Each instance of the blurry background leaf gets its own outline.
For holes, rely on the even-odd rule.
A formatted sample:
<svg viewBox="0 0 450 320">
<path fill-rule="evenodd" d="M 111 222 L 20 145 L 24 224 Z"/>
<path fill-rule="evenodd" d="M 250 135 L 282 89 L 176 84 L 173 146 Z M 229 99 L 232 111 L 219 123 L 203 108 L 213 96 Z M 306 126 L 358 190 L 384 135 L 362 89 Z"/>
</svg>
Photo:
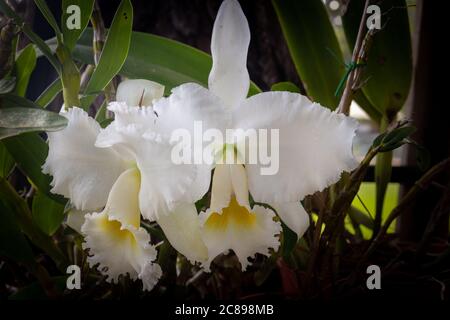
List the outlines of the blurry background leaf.
<svg viewBox="0 0 450 320">
<path fill-rule="evenodd" d="M 76 42 L 79 38 L 87 26 L 89 22 L 90 17 L 93 10 L 94 0 L 62 0 L 62 11 L 61 24 L 63 35 L 64 43 L 69 50 L 71 51 L 75 45 Z M 75 7 L 69 8 L 69 6 L 78 6 L 80 10 L 79 12 L 80 16 L 80 24 L 79 28 L 68 29 L 67 23 L 71 23 L 69 17 L 77 13 L 70 10 L 68 12 L 67 8 L 72 9 Z"/>
<path fill-rule="evenodd" d="M 8 176 L 12 169 L 14 165 L 14 160 L 7 150 L 5 146 L 0 142 L 0 178 L 5 178 Z"/>
<path fill-rule="evenodd" d="M 14 159 L 21 170 L 28 178 L 37 190 L 42 192 L 54 200 L 65 203 L 65 201 L 63 197 L 54 194 L 50 192 L 50 185 L 51 177 L 43 173 L 41 168 L 44 163 L 48 153 L 48 144 L 36 133 L 25 133 L 19 136 L 7 138 L 1 141 Z"/>
<path fill-rule="evenodd" d="M 212 64 L 211 56 L 200 50 L 173 40 L 155 35 L 138 32 L 133 32 L 131 38 L 131 43 L 127 58 L 119 73 L 130 78 L 140 78 L 155 81 L 165 86 L 165 95 L 169 94 L 171 89 L 186 82 L 195 82 L 207 87 L 208 85 L 208 77 Z M 82 36 L 76 46 L 73 53 L 74 58 L 86 64 L 94 64 L 92 52 L 92 29 L 88 28 Z M 249 96 L 261 91 L 254 83 L 250 84 Z M 48 42 L 52 45 L 51 41 Z"/>
<path fill-rule="evenodd" d="M 271 86 L 271 91 L 286 91 L 296 93 L 300 93 L 300 89 L 294 83 L 290 82 L 278 82 L 280 83 L 276 83 Z"/>
<path fill-rule="evenodd" d="M 0 139 L 11 136 L 20 134 L 25 132 L 40 131 L 54 131 L 62 129 L 67 125 L 67 119 L 57 113 L 41 109 L 33 108 L 14 107 L 12 108 L 4 108 L 0 109 Z"/>
<path fill-rule="evenodd" d="M 48 235 L 52 235 L 56 231 L 60 225 L 64 217 L 64 211 L 65 205 L 52 199 L 48 197 L 44 194 L 39 192 L 33 197 L 32 210 L 32 216 L 33 220 L 39 227 L 42 231 Z"/>
<path fill-rule="evenodd" d="M 21 197 L 6 179 L 0 177 L 0 199 L 7 208 L 9 208 L 14 215 L 14 219 L 17 223 L 17 225 L 24 234 L 29 238 L 32 243 L 46 252 L 54 261 L 60 270 L 65 270 L 65 266 L 67 265 L 67 259 L 52 239 L 38 228 L 32 218 L 31 212 L 25 199 Z M 42 275 L 39 269 L 30 264 L 26 267 L 31 267 L 32 271 Z"/>
<path fill-rule="evenodd" d="M 13 210 L 0 198 L 0 256 L 5 256 L 15 261 L 28 265 L 35 263 L 34 257 L 30 247 L 16 222 Z"/>
<path fill-rule="evenodd" d="M 373 227 L 373 221 L 368 214 L 365 213 L 361 211 L 353 206 L 351 206 L 348 213 L 349 217 L 356 223 L 359 225 L 362 225 L 370 229 L 374 228 Z"/>
<path fill-rule="evenodd" d="M 297 71 L 309 97 L 313 100 L 331 109 L 336 109 L 339 99 L 334 94 L 341 78 L 345 71 L 342 54 L 337 39 L 330 21 L 325 7 L 321 0 L 272 0 L 273 4 L 291 55 Z"/>
<path fill-rule="evenodd" d="M 406 4 L 404 0 L 384 0 L 379 3 L 382 14 L 381 21 L 382 29 L 376 32 L 373 38 L 373 42 L 370 50 L 367 65 L 364 71 L 364 76 L 368 79 L 362 90 L 369 100 L 380 112 L 391 120 L 403 105 L 408 95 L 412 74 L 412 63 L 411 42 L 408 17 Z M 343 23 L 346 37 L 351 48 L 354 46 L 364 5 L 364 1 L 350 1 L 346 14 L 343 17 Z"/>
<path fill-rule="evenodd" d="M 86 87 L 85 93 L 88 94 L 103 90 L 111 80 L 120 70 L 127 57 L 131 38 L 133 15 L 133 9 L 129 0 L 122 0 L 117 10 L 112 23 L 101 54 L 99 62 L 94 71 Z M 92 102 L 92 98 L 87 101 Z"/>
<path fill-rule="evenodd" d="M 17 57 L 15 65 L 16 84 L 15 89 L 15 93 L 20 96 L 25 96 L 26 91 L 30 77 L 36 65 L 36 53 L 33 45 L 28 45 L 23 49 L 18 57 Z"/>
<path fill-rule="evenodd" d="M 0 109 L 7 108 L 17 108 L 15 107 L 24 108 L 39 108 L 39 106 L 27 99 L 16 95 L 14 94 L 4 94 L 0 95 Z"/>
<path fill-rule="evenodd" d="M 376 108 L 375 108 L 365 95 L 363 91 L 361 90 L 357 90 L 354 95 L 354 99 L 357 103 L 369 116 L 372 120 L 379 124 L 381 120 L 381 112 Z"/>
</svg>

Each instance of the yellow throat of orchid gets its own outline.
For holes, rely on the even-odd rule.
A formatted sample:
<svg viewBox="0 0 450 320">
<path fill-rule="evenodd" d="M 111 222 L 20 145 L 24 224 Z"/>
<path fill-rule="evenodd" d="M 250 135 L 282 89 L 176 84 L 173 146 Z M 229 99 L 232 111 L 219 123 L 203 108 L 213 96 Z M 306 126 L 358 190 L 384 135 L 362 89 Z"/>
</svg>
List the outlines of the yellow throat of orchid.
<svg viewBox="0 0 450 320">
<path fill-rule="evenodd" d="M 216 212 L 212 213 L 204 225 L 208 228 L 224 231 L 229 227 L 242 228 L 251 228 L 256 222 L 256 218 L 255 214 L 251 212 L 244 206 L 239 205 L 237 201 L 235 196 L 233 196 L 228 206 L 229 207 L 224 208 L 221 214 Z"/>
</svg>

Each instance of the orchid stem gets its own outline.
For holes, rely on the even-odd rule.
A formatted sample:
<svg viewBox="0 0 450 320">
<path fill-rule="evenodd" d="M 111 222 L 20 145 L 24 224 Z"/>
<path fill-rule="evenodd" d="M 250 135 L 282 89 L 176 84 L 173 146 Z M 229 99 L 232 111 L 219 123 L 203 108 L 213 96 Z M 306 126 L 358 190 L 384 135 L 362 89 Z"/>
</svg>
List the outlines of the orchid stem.
<svg viewBox="0 0 450 320">
<path fill-rule="evenodd" d="M 337 111 L 349 116 L 351 101 L 353 100 L 353 96 L 355 89 L 355 79 L 360 77 L 355 77 L 355 74 L 360 74 L 362 68 L 353 68 L 349 72 L 344 90 Z M 367 8 L 369 4 L 369 0 L 366 0 L 363 13 L 361 20 L 355 45 L 352 55 L 352 63 L 358 66 L 358 57 L 362 54 L 367 51 L 362 45 L 365 37 L 364 28 L 365 30 L 367 12 Z M 369 43 L 368 41 L 363 43 Z"/>
<path fill-rule="evenodd" d="M 430 183 L 443 171 L 450 166 L 450 158 L 447 158 L 434 166 L 423 175 L 414 185 L 402 199 L 400 203 L 393 209 L 387 218 L 384 224 L 369 247 L 364 254 L 360 261 L 359 266 L 361 266 L 379 244 L 383 236 L 387 231 L 394 220 L 399 217 L 404 210 L 405 209 L 412 204 L 413 201 L 419 192 L 427 188 Z"/>
</svg>

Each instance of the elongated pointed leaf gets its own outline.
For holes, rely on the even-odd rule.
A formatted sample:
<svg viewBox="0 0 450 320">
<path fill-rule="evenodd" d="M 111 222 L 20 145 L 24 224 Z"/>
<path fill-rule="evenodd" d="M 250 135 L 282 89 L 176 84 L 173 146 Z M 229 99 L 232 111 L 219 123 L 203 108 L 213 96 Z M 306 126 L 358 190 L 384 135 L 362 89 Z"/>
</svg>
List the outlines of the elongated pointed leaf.
<svg viewBox="0 0 450 320">
<path fill-rule="evenodd" d="M 65 205 L 50 198 L 44 194 L 39 192 L 33 197 L 32 210 L 32 216 L 33 220 L 39 227 L 42 231 L 48 235 L 52 235 L 58 229 L 62 222 L 64 217 L 64 211 Z"/>
<path fill-rule="evenodd" d="M 36 66 L 36 52 L 33 45 L 29 45 L 24 49 L 22 50 L 20 54 L 17 58 L 15 65 L 15 70 L 16 80 L 15 93 L 20 96 L 25 96 L 31 74 Z"/>
<path fill-rule="evenodd" d="M 29 210 L 27 202 L 21 197 L 18 194 L 5 178 L 0 178 L 0 201 L 14 213 L 14 219 L 17 223 L 17 225 L 24 234 L 38 247 L 45 251 L 55 262 L 60 270 L 64 268 L 67 264 L 66 258 L 52 240 L 52 239 L 43 233 L 35 224 L 32 220 L 30 211 Z M 31 263 L 27 266 L 34 269 Z"/>
<path fill-rule="evenodd" d="M 13 108 L 17 107 L 26 108 L 39 108 L 36 104 L 29 100 L 25 98 L 18 96 L 14 94 L 2 94 L 4 95 L 0 95 L 0 108 Z"/>
<path fill-rule="evenodd" d="M 138 32 L 133 32 L 128 56 L 120 72 L 120 74 L 130 78 L 138 78 L 151 80 L 165 85 L 165 95 L 169 94 L 171 89 L 181 84 L 188 82 L 195 82 L 207 87 L 208 85 L 208 77 L 212 64 L 211 56 L 204 52 L 192 47 L 170 39 L 150 34 Z M 76 46 L 73 52 L 74 58 L 86 64 L 93 64 L 92 47 L 92 29 L 88 28 L 82 36 Z M 252 82 L 249 91 L 249 96 L 262 91 Z M 49 44 L 54 47 L 54 40 Z"/>
<path fill-rule="evenodd" d="M 272 0 L 273 4 L 291 55 L 297 71 L 305 87 L 307 94 L 315 101 L 331 109 L 335 109 L 338 104 L 338 99 L 334 94 L 339 83 L 345 71 L 342 54 L 335 34 L 323 3 L 321 0 Z"/>
<path fill-rule="evenodd" d="M 67 124 L 67 118 L 64 117 L 54 112 L 36 108 L 12 107 L 14 108 L 4 108 L 0 109 L 0 139 L 16 135 L 27 132 L 38 131 L 55 131 L 63 129 Z"/>
<path fill-rule="evenodd" d="M 64 204 L 65 200 L 63 197 L 54 194 L 50 192 L 51 186 L 50 188 L 51 176 L 42 173 L 42 166 L 44 163 L 48 153 L 48 144 L 36 133 L 25 133 L 21 135 L 13 137 L 6 138 L 1 141 L 14 159 L 21 170 L 28 178 L 38 191 L 41 191 L 51 198 Z"/>
<path fill-rule="evenodd" d="M 38 8 L 44 17 L 50 25 L 54 31 L 57 37 L 57 38 L 61 39 L 62 34 L 57 22 L 46 2 L 45 0 L 34 0 L 35 3 Z"/>
<path fill-rule="evenodd" d="M 14 165 L 14 160 L 7 150 L 5 146 L 0 142 L 0 178 L 5 178 L 8 176 L 12 169 Z"/>
<path fill-rule="evenodd" d="M 58 78 L 48 86 L 35 101 L 36 104 L 44 108 L 46 108 L 53 100 L 57 95 L 59 93 L 62 91 L 62 84 L 60 78 Z"/>
<path fill-rule="evenodd" d="M 296 93 L 300 93 L 300 89 L 294 83 L 290 82 L 280 82 L 273 84 L 271 87 L 271 91 L 286 91 Z"/>
<path fill-rule="evenodd" d="M 115 75 L 119 72 L 123 65 L 127 56 L 130 44 L 132 28 L 133 14 L 133 9 L 130 0 L 122 0 L 122 1 L 117 10 L 102 51 L 99 62 L 90 79 L 86 88 L 85 93 L 88 94 L 103 90 Z"/>
<path fill-rule="evenodd" d="M 15 216 L 13 211 L 7 204 L 2 201 L 1 197 L 5 195 L 0 195 L 0 256 L 5 256 L 17 262 L 27 265 L 34 264 L 35 262 L 32 251 L 20 229 L 15 219 Z"/>
<path fill-rule="evenodd" d="M 381 24 L 382 28 L 374 35 L 372 45 L 370 49 L 367 66 L 364 70 L 364 75 L 367 81 L 362 90 L 372 104 L 384 115 L 391 120 L 404 104 L 408 94 L 412 75 L 412 63 L 411 42 L 408 18 L 405 0 L 384 0 L 379 3 L 381 10 Z M 364 1 L 350 1 L 346 14 L 343 17 L 343 23 L 346 37 L 352 49 L 355 43 L 364 5 Z"/>
<path fill-rule="evenodd" d="M 87 26 L 89 22 L 90 17 L 92 13 L 94 4 L 94 0 L 62 0 L 62 11 L 61 24 L 63 35 L 64 43 L 70 52 L 74 47 L 76 42 L 84 31 Z M 76 24 L 77 20 L 77 14 L 79 14 L 79 25 Z"/>
</svg>

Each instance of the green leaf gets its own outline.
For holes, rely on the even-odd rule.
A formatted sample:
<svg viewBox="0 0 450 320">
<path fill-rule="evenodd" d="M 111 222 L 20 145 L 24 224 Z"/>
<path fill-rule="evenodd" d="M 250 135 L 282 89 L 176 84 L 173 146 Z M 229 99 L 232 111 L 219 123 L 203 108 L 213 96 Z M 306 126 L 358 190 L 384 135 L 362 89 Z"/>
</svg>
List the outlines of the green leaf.
<svg viewBox="0 0 450 320">
<path fill-rule="evenodd" d="M 42 231 L 48 235 L 53 235 L 55 231 L 59 228 L 64 217 L 64 211 L 65 205 L 62 203 L 56 201 L 39 192 L 33 197 L 32 210 L 32 216 L 33 220 L 39 227 Z"/>
<path fill-rule="evenodd" d="M 51 50 L 47 44 L 35 33 L 33 31 L 29 25 L 25 23 L 25 21 L 10 8 L 8 4 L 4 0 L 0 0 L 0 10 L 7 16 L 12 19 L 13 19 L 14 23 L 21 27 L 21 31 L 37 46 L 40 51 L 40 53 L 44 54 L 49 61 L 58 73 L 62 72 L 61 71 L 61 66 L 59 62 L 53 54 Z"/>
<path fill-rule="evenodd" d="M 211 56 L 204 52 L 192 47 L 170 39 L 150 34 L 138 32 L 133 32 L 131 38 L 131 43 L 127 58 L 120 72 L 124 76 L 135 79 L 148 79 L 165 85 L 165 94 L 168 95 L 171 89 L 186 82 L 193 82 L 198 83 L 206 87 L 208 86 L 208 77 L 212 64 Z M 73 52 L 74 58 L 86 64 L 93 64 L 92 47 L 92 29 L 88 28 L 82 36 L 76 46 Z M 253 95 L 262 91 L 252 82 L 249 91 L 249 96 Z"/>
<path fill-rule="evenodd" d="M 17 57 L 15 65 L 16 82 L 15 93 L 20 96 L 25 96 L 29 81 L 31 75 L 36 65 L 36 52 L 33 45 L 28 45 L 23 49 L 18 57 Z"/>
<path fill-rule="evenodd" d="M 364 75 L 367 81 L 362 90 L 374 107 L 391 120 L 404 104 L 408 94 L 412 75 L 412 63 L 411 42 L 408 17 L 406 4 L 404 0 L 384 0 L 379 3 L 382 15 L 381 19 L 382 29 L 375 33 L 369 55 L 367 65 L 364 70 Z M 356 41 L 357 34 L 364 7 L 364 1 L 351 1 L 348 6 L 346 13 L 343 17 L 343 23 L 346 37 L 351 48 L 353 47 Z"/>
<path fill-rule="evenodd" d="M 0 256 L 5 256 L 13 260 L 26 265 L 31 265 L 35 264 L 33 253 L 29 245 L 16 222 L 13 210 L 0 198 Z M 0 197 L 4 197 L 6 195 L 1 194 Z"/>
<path fill-rule="evenodd" d="M 351 206 L 348 213 L 349 217 L 356 223 L 359 225 L 362 225 L 370 229 L 373 229 L 373 221 L 367 214 L 352 206 Z"/>
<path fill-rule="evenodd" d="M 280 82 L 272 85 L 271 90 L 272 91 L 286 91 L 296 93 L 300 93 L 300 89 L 294 83 L 290 82 Z"/>
<path fill-rule="evenodd" d="M 401 126 L 403 127 L 396 128 L 386 134 L 385 138 L 383 140 L 383 144 L 387 145 L 391 144 L 395 144 L 403 140 L 408 137 L 417 130 L 414 126 Z"/>
<path fill-rule="evenodd" d="M 376 137 L 373 142 L 372 146 L 375 148 L 379 146 L 380 145 L 387 134 L 387 132 L 385 132 L 381 134 Z"/>
<path fill-rule="evenodd" d="M 57 22 L 46 2 L 45 0 L 34 0 L 35 3 L 44 17 L 50 25 L 54 31 L 59 42 L 62 38 L 61 39 L 62 34 Z"/>
<path fill-rule="evenodd" d="M 36 100 L 35 103 L 40 106 L 44 108 L 46 108 L 62 90 L 62 84 L 60 78 L 58 78 L 48 86 L 41 94 Z"/>
<path fill-rule="evenodd" d="M 35 224 L 32 219 L 30 210 L 29 210 L 27 202 L 21 197 L 17 193 L 7 180 L 0 178 L 0 199 L 3 203 L 5 205 L 11 209 L 14 214 L 15 219 L 22 232 L 29 238 L 32 243 L 46 252 L 54 261 L 60 270 L 65 270 L 65 266 L 67 265 L 67 259 L 49 236 L 45 235 Z M 39 272 L 36 268 L 32 268 L 36 271 Z"/>
<path fill-rule="evenodd" d="M 7 178 L 9 175 L 14 166 L 14 160 L 7 150 L 5 146 L 0 142 L 0 177 L 3 178 Z"/>
<path fill-rule="evenodd" d="M 0 139 L 16 135 L 27 132 L 38 131 L 55 131 L 63 129 L 67 125 L 68 119 L 54 112 L 41 109 L 33 108 L 14 107 L 12 108 L 4 108 L 0 109 Z"/>
<path fill-rule="evenodd" d="M 21 170 L 28 178 L 37 190 L 45 194 L 51 198 L 62 203 L 66 202 L 63 197 L 56 195 L 50 192 L 50 187 L 51 177 L 43 173 L 41 168 L 44 163 L 48 153 L 48 144 L 36 133 L 25 133 L 19 136 L 6 138 L 2 142 L 16 162 L 18 166 Z"/>
<path fill-rule="evenodd" d="M 63 39 L 64 43 L 69 50 L 72 51 L 77 41 L 87 26 L 94 7 L 94 0 L 62 0 L 62 13 L 61 22 L 63 33 Z M 80 18 L 80 24 L 79 28 L 75 28 L 71 29 L 68 28 L 68 23 L 71 22 L 72 16 L 78 12 L 76 8 L 71 6 L 78 6 L 79 10 Z"/>
<path fill-rule="evenodd" d="M 291 55 L 297 71 L 305 87 L 307 94 L 315 101 L 331 109 L 335 109 L 338 104 L 338 99 L 334 94 L 337 87 L 345 71 L 342 54 L 334 31 L 323 3 L 321 0 L 272 0 L 273 4 Z"/>
<path fill-rule="evenodd" d="M 361 90 L 359 90 L 354 93 L 354 99 L 359 106 L 367 113 L 372 120 L 379 124 L 381 120 L 382 116 L 380 112 L 374 107 L 365 95 Z"/>
<path fill-rule="evenodd" d="M 119 72 L 127 57 L 130 44 L 132 28 L 133 14 L 133 9 L 130 0 L 122 0 L 116 12 L 103 48 L 98 64 L 93 73 L 87 85 L 85 92 L 87 94 L 93 93 L 104 89 L 115 75 Z M 149 48 L 146 49 L 150 52 Z"/>
<path fill-rule="evenodd" d="M 381 146 L 379 150 L 380 152 L 384 152 L 393 150 L 399 147 L 407 142 L 405 139 L 409 137 L 413 133 L 416 131 L 416 128 L 412 126 L 400 126 L 402 127 L 395 128 L 390 131 L 385 132 L 376 137 L 376 138 L 373 142 L 372 146 L 375 148 Z"/>
<path fill-rule="evenodd" d="M 26 108 L 40 108 L 36 104 L 29 100 L 14 94 L 4 94 L 0 95 L 0 108 L 13 108 L 17 107 Z"/>
<path fill-rule="evenodd" d="M 298 239 L 297 234 L 289 228 L 283 223 L 282 224 L 283 231 L 282 236 L 282 254 L 284 257 L 288 257 L 296 246 Z"/>
</svg>

